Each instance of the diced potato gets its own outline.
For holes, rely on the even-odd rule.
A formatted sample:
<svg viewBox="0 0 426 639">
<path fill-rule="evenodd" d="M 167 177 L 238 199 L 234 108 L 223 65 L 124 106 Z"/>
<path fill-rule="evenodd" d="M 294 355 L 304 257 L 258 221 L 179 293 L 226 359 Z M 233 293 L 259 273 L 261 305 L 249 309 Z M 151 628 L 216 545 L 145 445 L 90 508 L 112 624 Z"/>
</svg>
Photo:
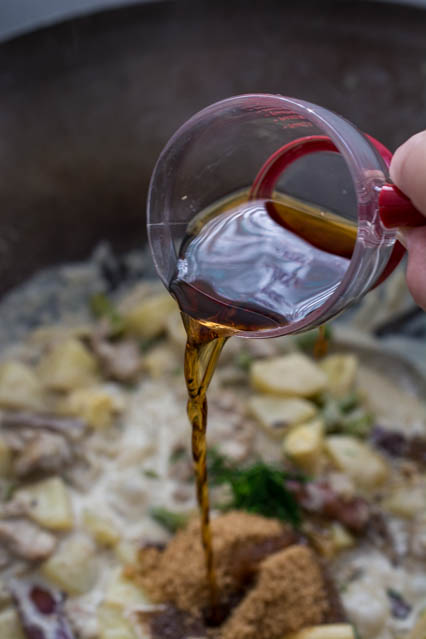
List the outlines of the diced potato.
<svg viewBox="0 0 426 639">
<path fill-rule="evenodd" d="M 285 635 L 284 639 L 356 639 L 354 630 L 352 625 L 348 624 L 323 624 L 325 625 L 314 626 L 305 628 L 297 632 Z"/>
<path fill-rule="evenodd" d="M 397 516 L 411 518 L 416 514 L 424 512 L 426 509 L 426 494 L 424 488 L 420 486 L 401 486 L 394 489 L 390 497 L 383 504 L 384 508 Z"/>
<path fill-rule="evenodd" d="M 11 360 L 0 365 L 0 407 L 5 408 L 41 411 L 45 406 L 42 386 L 35 371 L 30 366 L 18 361 Z"/>
<path fill-rule="evenodd" d="M 304 355 L 297 353 L 279 357 L 260 360 L 253 363 L 250 369 L 251 383 L 256 390 L 277 395 L 290 396 L 310 397 L 324 390 L 327 385 L 327 377 L 317 364 Z"/>
<path fill-rule="evenodd" d="M 161 345 L 153 348 L 144 358 L 143 363 L 144 367 L 153 378 L 158 378 L 163 376 L 164 374 L 174 372 L 179 365 L 183 366 L 182 361 L 179 361 L 168 345 Z"/>
<path fill-rule="evenodd" d="M 133 625 L 130 620 L 126 619 L 118 607 L 102 604 L 98 609 L 97 613 L 99 632 L 99 639 L 138 639 L 138 636 L 132 626 Z"/>
<path fill-rule="evenodd" d="M 115 553 L 119 561 L 124 565 L 133 565 L 137 562 L 138 558 L 139 547 L 137 543 L 126 540 L 122 540 L 115 548 Z"/>
<path fill-rule="evenodd" d="M 316 406 L 308 400 L 302 398 L 280 397 L 276 397 L 265 395 L 254 395 L 249 399 L 248 406 L 249 412 L 256 419 L 269 435 L 277 439 L 281 439 L 289 427 L 306 421 L 314 417 L 317 411 Z"/>
<path fill-rule="evenodd" d="M 342 396 L 352 390 L 355 382 L 358 366 L 358 361 L 355 355 L 350 354 L 348 355 L 337 354 L 331 355 L 322 360 L 319 365 L 326 374 L 328 379 L 328 390 L 335 396 Z"/>
<path fill-rule="evenodd" d="M 0 637 L 3 639 L 25 639 L 26 635 L 25 636 L 17 613 L 15 609 L 10 607 L 0 613 Z"/>
<path fill-rule="evenodd" d="M 411 631 L 406 637 L 406 639 L 425 639 L 426 635 L 426 610 L 422 610 L 419 615 L 415 624 Z"/>
<path fill-rule="evenodd" d="M 317 419 L 304 424 L 295 426 L 284 439 L 283 444 L 283 448 L 284 454 L 288 457 L 298 466 L 305 471 L 311 473 L 317 473 L 321 460 L 321 455 L 323 450 L 324 436 L 324 424 L 322 420 Z"/>
<path fill-rule="evenodd" d="M 88 423 L 92 427 L 96 429 L 103 429 L 111 426 L 116 415 L 116 402 L 114 398 L 101 387 L 95 386 L 93 387 L 76 389 L 72 391 L 64 401 L 61 407 L 62 411 L 67 414 L 79 417 Z"/>
<path fill-rule="evenodd" d="M 51 580 L 56 585 L 70 595 L 77 595 L 82 594 L 90 590 L 94 585 L 96 581 L 98 572 L 98 565 L 96 561 L 95 551 L 95 547 L 92 541 L 84 535 L 80 534 L 76 534 L 64 540 L 57 551 L 41 566 L 41 571 L 47 579 Z"/>
<path fill-rule="evenodd" d="M 340 470 L 346 473 L 355 483 L 366 488 L 372 488 L 384 482 L 388 475 L 388 468 L 382 457 L 377 453 L 367 444 L 353 437 L 340 435 L 326 437 L 325 442 L 325 448 L 333 464 Z"/>
<path fill-rule="evenodd" d="M 44 355 L 40 361 L 38 368 L 39 374 L 42 381 L 45 386 L 50 389 L 60 391 L 68 391 L 77 388 L 85 387 L 96 380 L 97 366 L 96 360 L 87 348 L 83 345 L 81 341 L 75 338 L 69 338 L 62 342 L 54 345 L 51 350 Z"/>
<path fill-rule="evenodd" d="M 334 522 L 331 526 L 331 535 L 333 544 L 336 550 L 340 551 L 345 550 L 354 546 L 355 541 L 353 537 L 344 526 L 337 522 Z"/>
<path fill-rule="evenodd" d="M 123 318 L 125 330 L 139 337 L 147 339 L 155 337 L 159 335 L 166 330 L 169 315 L 176 310 L 176 303 L 169 293 L 162 293 L 147 298 L 141 301 L 123 314 Z"/>
<path fill-rule="evenodd" d="M 4 477 L 9 475 L 12 469 L 12 457 L 11 452 L 4 439 L 0 434 L 0 477 Z"/>
<path fill-rule="evenodd" d="M 113 606 L 122 610 L 131 609 L 139 605 L 147 604 L 148 600 L 140 587 L 124 576 L 121 568 L 114 571 L 107 585 L 103 602 L 109 606 Z"/>
<path fill-rule="evenodd" d="M 83 514 L 83 523 L 94 539 L 100 546 L 115 546 L 121 538 L 119 532 L 113 521 L 107 517 L 104 517 L 91 510 L 86 509 Z"/>
<path fill-rule="evenodd" d="M 24 504 L 30 517 L 37 523 L 46 528 L 54 530 L 68 530 L 72 528 L 74 520 L 71 501 L 67 486 L 59 476 L 40 481 L 15 492 L 15 498 L 20 502 Z"/>
</svg>

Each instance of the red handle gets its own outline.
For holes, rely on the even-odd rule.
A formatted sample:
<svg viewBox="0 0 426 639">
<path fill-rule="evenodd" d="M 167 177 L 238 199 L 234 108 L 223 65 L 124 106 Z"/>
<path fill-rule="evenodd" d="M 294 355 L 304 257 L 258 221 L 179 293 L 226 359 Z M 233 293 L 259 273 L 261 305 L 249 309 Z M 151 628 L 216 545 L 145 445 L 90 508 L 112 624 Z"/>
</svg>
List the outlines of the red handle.
<svg viewBox="0 0 426 639">
<path fill-rule="evenodd" d="M 408 227 L 414 227 L 426 225 L 426 217 L 414 207 L 410 199 L 393 184 L 386 184 L 380 189 L 379 202 L 380 217 L 383 223 L 389 229 L 403 226 Z"/>
<path fill-rule="evenodd" d="M 283 171 L 292 163 L 299 158 L 311 153 L 327 151 L 339 153 L 338 149 L 327 136 L 307 136 L 295 140 L 282 147 L 269 157 L 260 170 L 255 179 L 250 192 L 250 199 L 267 199 L 271 197 L 276 184 Z M 380 218 L 386 228 L 395 228 L 401 226 L 408 226 L 412 227 L 426 225 L 426 217 L 415 208 L 410 199 L 406 196 L 394 185 L 387 183 L 380 190 L 378 201 Z M 400 243 L 396 242 L 388 263 L 381 276 L 374 286 L 376 286 L 386 279 L 395 268 L 403 257 L 405 250 Z M 364 134 L 376 149 L 389 167 L 393 154 L 381 143 L 370 135 Z"/>
</svg>

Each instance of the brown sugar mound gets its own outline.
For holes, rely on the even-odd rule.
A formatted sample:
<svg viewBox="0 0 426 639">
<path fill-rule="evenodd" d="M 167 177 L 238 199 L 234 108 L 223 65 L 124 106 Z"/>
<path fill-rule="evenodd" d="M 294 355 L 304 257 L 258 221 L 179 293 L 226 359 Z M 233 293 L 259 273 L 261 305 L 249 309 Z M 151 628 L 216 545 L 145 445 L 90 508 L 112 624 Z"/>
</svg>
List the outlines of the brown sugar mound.
<svg viewBox="0 0 426 639">
<path fill-rule="evenodd" d="M 296 540 L 291 528 L 282 525 L 279 521 L 243 512 L 230 512 L 211 521 L 215 567 L 218 589 L 221 599 L 225 601 L 246 589 L 251 582 L 258 565 L 265 557 L 286 547 Z M 209 598 L 204 555 L 201 543 L 200 522 L 197 518 L 174 537 L 163 552 L 151 548 L 141 551 L 137 574 L 134 576 L 154 602 L 166 602 L 174 604 L 178 608 L 199 617 L 208 607 Z"/>
<path fill-rule="evenodd" d="M 256 584 L 241 603 L 235 608 L 230 617 L 221 628 L 221 639 L 280 639 L 287 633 L 296 631 L 304 627 L 324 623 L 329 607 L 326 589 L 320 568 L 312 551 L 306 547 L 295 545 L 270 556 L 261 563 Z"/>
</svg>

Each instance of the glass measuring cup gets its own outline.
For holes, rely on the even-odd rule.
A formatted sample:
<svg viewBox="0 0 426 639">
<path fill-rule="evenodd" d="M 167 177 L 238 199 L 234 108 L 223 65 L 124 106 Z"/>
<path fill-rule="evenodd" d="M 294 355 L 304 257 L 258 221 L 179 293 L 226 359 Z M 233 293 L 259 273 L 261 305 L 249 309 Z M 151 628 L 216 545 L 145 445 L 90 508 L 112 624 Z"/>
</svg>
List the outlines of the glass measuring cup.
<svg viewBox="0 0 426 639">
<path fill-rule="evenodd" d="M 326 322 L 353 304 L 390 273 L 402 257 L 404 249 L 397 241 L 396 224 L 424 224 L 424 218 L 415 211 L 408 199 L 389 183 L 388 168 L 392 154 L 378 142 L 362 133 L 351 123 L 324 108 L 299 100 L 273 95 L 244 95 L 227 99 L 210 106 L 195 115 L 176 132 L 162 152 L 152 175 L 148 199 L 148 236 L 155 265 L 162 281 L 169 290 L 176 275 L 180 247 L 190 224 L 202 211 L 232 193 L 246 192 L 248 200 L 274 201 L 276 191 L 339 213 L 341 218 L 358 225 L 356 239 L 351 257 L 336 284 L 316 297 L 308 312 L 293 317 L 281 325 L 259 330 L 238 330 L 236 334 L 246 337 L 271 337 L 308 330 Z M 210 294 L 209 303 L 222 302 Z"/>
</svg>

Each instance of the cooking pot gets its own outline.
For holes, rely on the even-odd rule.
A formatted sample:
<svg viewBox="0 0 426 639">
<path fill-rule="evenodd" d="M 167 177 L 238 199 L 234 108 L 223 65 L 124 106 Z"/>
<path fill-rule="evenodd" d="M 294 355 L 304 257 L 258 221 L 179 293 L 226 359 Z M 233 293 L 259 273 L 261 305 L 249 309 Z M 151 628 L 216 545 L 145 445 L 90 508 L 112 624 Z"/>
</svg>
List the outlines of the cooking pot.
<svg viewBox="0 0 426 639">
<path fill-rule="evenodd" d="M 84 258 L 101 238 L 109 240 L 119 252 L 145 243 L 145 203 L 149 179 L 157 156 L 172 132 L 191 114 L 210 103 L 233 94 L 249 92 L 283 93 L 318 103 L 345 116 L 393 149 L 412 133 L 425 127 L 426 11 L 406 6 L 353 2 L 312 2 L 284 3 L 280 0 L 247 3 L 243 0 L 185 0 L 128 7 L 75 19 L 13 39 L 0 45 L 0 294 L 21 281 L 40 267 L 60 261 Z"/>
</svg>

